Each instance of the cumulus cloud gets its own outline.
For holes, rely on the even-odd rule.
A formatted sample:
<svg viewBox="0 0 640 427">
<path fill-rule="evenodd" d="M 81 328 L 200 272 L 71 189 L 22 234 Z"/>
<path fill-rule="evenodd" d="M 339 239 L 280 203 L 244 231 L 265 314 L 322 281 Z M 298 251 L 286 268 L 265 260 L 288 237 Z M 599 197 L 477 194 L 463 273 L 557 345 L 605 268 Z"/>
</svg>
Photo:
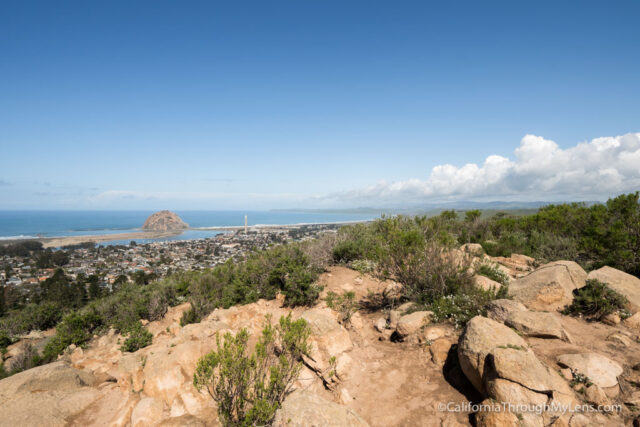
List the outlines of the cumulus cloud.
<svg viewBox="0 0 640 427">
<path fill-rule="evenodd" d="M 481 165 L 471 163 L 461 166 L 447 164 L 435 166 L 426 180 L 417 179 L 395 182 L 382 181 L 369 187 L 331 194 L 326 198 L 343 203 L 409 203 L 450 200 L 496 200 L 517 199 L 521 200 L 600 199 L 621 193 L 640 190 L 640 133 L 631 133 L 621 136 L 597 138 L 563 150 L 555 142 L 536 135 L 524 135 L 512 158 L 495 155 L 489 155 Z"/>
</svg>

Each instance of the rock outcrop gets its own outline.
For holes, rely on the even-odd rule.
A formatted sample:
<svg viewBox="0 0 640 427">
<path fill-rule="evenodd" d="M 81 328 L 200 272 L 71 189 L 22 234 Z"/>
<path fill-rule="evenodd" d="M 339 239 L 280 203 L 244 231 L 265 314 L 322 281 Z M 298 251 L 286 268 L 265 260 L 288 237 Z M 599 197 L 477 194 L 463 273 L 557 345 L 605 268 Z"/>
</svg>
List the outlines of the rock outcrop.
<svg viewBox="0 0 640 427">
<path fill-rule="evenodd" d="M 406 313 L 418 308 L 407 302 L 389 310 L 359 310 L 348 323 L 322 300 L 313 307 L 287 308 L 277 299 L 212 311 L 202 322 L 180 327 L 180 317 L 191 306 L 187 303 L 170 308 L 163 319 L 142 324 L 153 336 L 152 344 L 133 353 L 121 352 L 123 336 L 112 330 L 88 343 L 85 348 L 69 348 L 60 361 L 25 371 L 0 381 L 0 425 L 138 426 L 195 426 L 218 425 L 217 408 L 211 397 L 194 389 L 193 376 L 198 359 L 216 347 L 216 334 L 235 333 L 244 327 L 250 332 L 249 348 L 253 348 L 268 315 L 274 320 L 291 312 L 293 319 L 304 318 L 310 326 L 310 355 L 303 360 L 303 369 L 276 415 L 275 426 L 469 425 L 468 414 L 438 410 L 438 403 L 478 401 L 503 408 L 500 412 L 478 412 L 474 419 L 477 426 L 563 426 L 632 424 L 640 399 L 640 343 L 636 341 L 640 320 L 635 316 L 622 322 L 598 323 L 537 309 L 548 287 L 562 292 L 555 294 L 568 298 L 567 291 L 581 285 L 586 275 L 572 263 L 560 262 L 546 265 L 516 282 L 526 279 L 533 291 L 519 290 L 522 300 L 494 300 L 486 306 L 487 317 L 475 316 L 461 332 L 448 322 L 430 323 L 431 312 Z M 338 291 L 352 285 L 361 298 L 373 291 L 380 296 L 390 284 L 340 266 L 321 276 L 325 292 Z M 594 405 L 622 404 L 622 409 L 606 413 L 569 413 L 553 407 L 586 403 Z M 504 410 L 505 405 L 536 405 L 532 411 L 516 409 Z M 47 332 L 23 337 L 23 342 L 46 339 Z M 515 257 L 511 260 L 532 265 L 532 261 Z"/>
<path fill-rule="evenodd" d="M 526 276 L 511 282 L 508 293 L 517 301 L 522 303 L 530 309 L 542 311 L 553 311 L 562 309 L 573 301 L 573 290 L 584 287 L 586 283 L 587 273 L 576 263 L 572 261 L 556 261 L 542 266 Z"/>
<path fill-rule="evenodd" d="M 141 228 L 146 231 L 150 231 L 165 232 L 182 230 L 188 228 L 188 224 L 183 221 L 178 215 L 173 212 L 167 210 L 163 210 L 155 213 L 148 217 Z"/>
<path fill-rule="evenodd" d="M 617 363 L 604 356 L 594 353 L 580 353 L 578 354 L 566 354 L 558 356 L 558 363 L 562 366 L 570 368 L 573 372 L 577 372 L 585 376 L 596 385 L 605 388 L 617 386 L 618 382 L 617 377 L 623 373 L 623 368 Z"/>
<path fill-rule="evenodd" d="M 357 427 L 369 427 L 368 423 L 352 410 L 346 407 L 327 400 L 320 397 L 307 391 L 301 390 L 291 394 L 285 401 L 281 409 L 278 410 L 273 425 L 279 427 L 334 426 Z"/>
</svg>

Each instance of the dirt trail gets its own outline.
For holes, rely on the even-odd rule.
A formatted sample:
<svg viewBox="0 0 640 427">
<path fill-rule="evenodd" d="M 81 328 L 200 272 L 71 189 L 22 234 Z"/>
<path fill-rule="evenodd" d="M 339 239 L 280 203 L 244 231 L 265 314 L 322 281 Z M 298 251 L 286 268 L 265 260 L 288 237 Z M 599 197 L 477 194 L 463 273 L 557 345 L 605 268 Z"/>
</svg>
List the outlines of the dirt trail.
<svg viewBox="0 0 640 427">
<path fill-rule="evenodd" d="M 431 426 L 469 424 L 468 415 L 443 412 L 438 410 L 438 403 L 457 402 L 465 402 L 469 400 L 444 379 L 442 367 L 432 362 L 428 348 L 423 345 L 379 340 L 380 334 L 373 327 L 374 321 L 381 316 L 380 312 L 369 313 L 361 311 L 355 323 L 349 330 L 355 348 L 349 353 L 354 362 L 347 378 L 343 379 L 335 394 L 339 396 L 347 390 L 350 400 L 342 398 L 340 402 L 353 409 L 373 426 L 412 425 Z M 351 285 L 359 298 L 366 296 L 369 291 L 380 292 L 386 285 L 352 270 L 340 267 L 335 267 L 321 279 L 326 291 L 342 292 Z M 358 325 L 357 320 L 361 320 L 362 325 Z"/>
</svg>

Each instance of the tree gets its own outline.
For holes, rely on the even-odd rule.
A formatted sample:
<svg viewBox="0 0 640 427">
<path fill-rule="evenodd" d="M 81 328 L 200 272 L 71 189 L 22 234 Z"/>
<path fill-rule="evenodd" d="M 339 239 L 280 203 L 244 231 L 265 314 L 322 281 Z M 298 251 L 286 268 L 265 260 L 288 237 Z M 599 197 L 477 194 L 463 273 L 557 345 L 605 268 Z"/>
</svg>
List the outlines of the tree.
<svg viewBox="0 0 640 427">
<path fill-rule="evenodd" d="M 466 212 L 465 215 L 465 221 L 469 223 L 474 223 L 479 219 L 481 215 L 481 211 L 476 209 L 477 210 L 471 210 Z"/>
<path fill-rule="evenodd" d="M 5 305 L 5 299 L 4 292 L 5 288 L 4 286 L 0 286 L 0 316 L 3 316 L 6 310 Z"/>
<path fill-rule="evenodd" d="M 92 275 L 87 279 L 88 287 L 88 296 L 90 300 L 94 300 L 99 298 L 103 296 L 103 292 L 101 286 L 100 288 L 99 280 L 98 276 Z"/>
</svg>

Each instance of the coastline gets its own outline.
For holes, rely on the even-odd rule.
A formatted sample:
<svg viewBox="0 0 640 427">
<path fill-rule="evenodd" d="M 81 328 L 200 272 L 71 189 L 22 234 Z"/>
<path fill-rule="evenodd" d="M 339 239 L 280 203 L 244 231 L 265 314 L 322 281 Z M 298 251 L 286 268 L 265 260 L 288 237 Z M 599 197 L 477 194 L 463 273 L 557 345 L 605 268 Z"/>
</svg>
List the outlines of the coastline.
<svg viewBox="0 0 640 427">
<path fill-rule="evenodd" d="M 136 231 L 114 234 L 90 235 L 65 236 L 59 237 L 22 238 L 10 239 L 0 241 L 0 245 L 15 243 L 23 241 L 37 241 L 42 243 L 44 248 L 58 248 L 63 246 L 74 245 L 89 242 L 98 243 L 119 240 L 154 239 L 159 239 L 177 236 L 188 230 L 213 231 L 234 231 L 243 230 L 245 226 L 213 226 L 211 227 L 192 227 L 182 230 L 162 232 L 154 231 Z M 307 226 L 320 226 L 345 225 L 370 222 L 374 220 L 353 220 L 349 221 L 325 222 L 286 224 L 260 224 L 247 226 L 247 229 L 252 231 L 280 229 L 292 229 Z"/>
<path fill-rule="evenodd" d="M 33 239 L 27 239 L 29 240 L 40 241 L 43 245 L 44 248 L 55 248 L 63 246 L 74 245 L 89 242 L 97 243 L 118 240 L 152 239 L 171 237 L 181 234 L 182 230 L 178 231 L 164 232 L 145 231 L 132 232 L 116 234 L 94 235 L 73 236 Z"/>
</svg>

